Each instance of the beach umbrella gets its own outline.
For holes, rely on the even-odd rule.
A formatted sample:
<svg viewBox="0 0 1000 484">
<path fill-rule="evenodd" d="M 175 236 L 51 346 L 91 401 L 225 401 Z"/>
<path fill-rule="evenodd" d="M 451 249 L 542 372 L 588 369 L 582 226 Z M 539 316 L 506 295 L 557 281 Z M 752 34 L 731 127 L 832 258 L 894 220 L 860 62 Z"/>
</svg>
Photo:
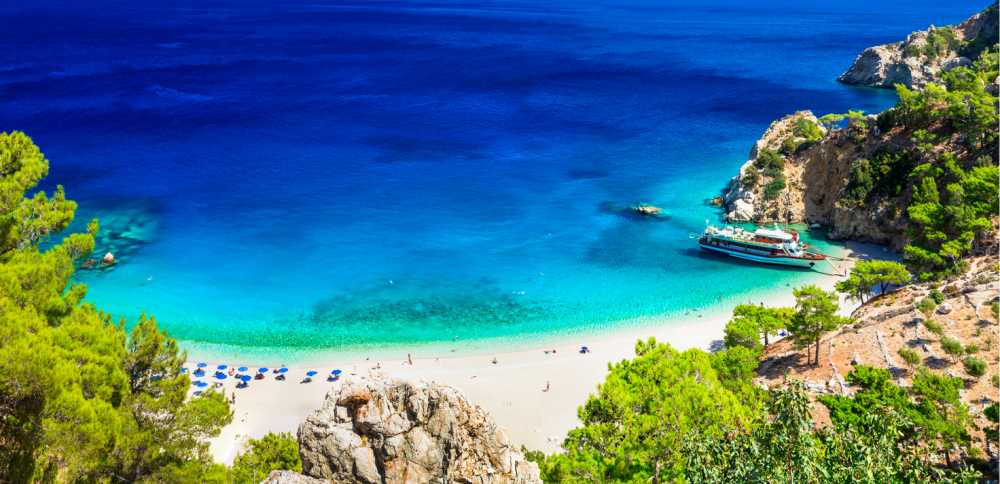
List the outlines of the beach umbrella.
<svg viewBox="0 0 1000 484">
<path fill-rule="evenodd" d="M 217 366 L 217 370 L 223 370 L 227 369 L 227 365 L 223 364 L 221 364 Z"/>
<path fill-rule="evenodd" d="M 188 369 L 186 367 L 182 367 L 180 370 L 181 373 L 183 374 L 188 372 Z"/>
<path fill-rule="evenodd" d="M 309 370 L 311 371 L 306 372 L 306 375 L 310 377 L 313 376 L 314 376 L 318 373 L 317 372 L 313 370 Z"/>
<path fill-rule="evenodd" d="M 200 362 L 196 364 L 198 368 L 203 368 L 207 367 L 207 363 L 202 362 Z"/>
<path fill-rule="evenodd" d="M 201 391 L 196 391 L 192 394 L 195 396 L 200 396 L 204 393 Z"/>
<path fill-rule="evenodd" d="M 265 373 L 269 371 L 269 369 L 265 367 L 260 367 L 258 371 L 261 373 Z"/>
<path fill-rule="evenodd" d="M 206 382 L 202 381 L 198 380 L 200 381 L 196 381 L 192 382 L 192 386 L 193 385 L 200 388 L 206 387 L 208 385 Z"/>
<path fill-rule="evenodd" d="M 240 374 L 239 379 L 245 382 L 247 382 L 251 380 L 253 378 L 249 375 L 241 375 Z"/>
<path fill-rule="evenodd" d="M 195 376 L 202 376 L 206 373 L 201 369 L 197 369 L 194 373 Z"/>
<path fill-rule="evenodd" d="M 343 372 L 339 369 L 335 369 L 331 371 L 332 376 L 333 375 L 338 376 Z"/>
<path fill-rule="evenodd" d="M 249 369 L 246 367 L 240 367 L 236 370 L 238 371 L 241 372 L 245 372 Z"/>
<path fill-rule="evenodd" d="M 287 368 L 283 367 L 277 370 L 279 371 L 277 372 L 281 373 L 285 373 L 289 370 Z"/>
<path fill-rule="evenodd" d="M 217 373 L 214 375 L 216 379 L 223 380 L 227 378 L 227 377 L 225 374 L 221 373 Z"/>
</svg>

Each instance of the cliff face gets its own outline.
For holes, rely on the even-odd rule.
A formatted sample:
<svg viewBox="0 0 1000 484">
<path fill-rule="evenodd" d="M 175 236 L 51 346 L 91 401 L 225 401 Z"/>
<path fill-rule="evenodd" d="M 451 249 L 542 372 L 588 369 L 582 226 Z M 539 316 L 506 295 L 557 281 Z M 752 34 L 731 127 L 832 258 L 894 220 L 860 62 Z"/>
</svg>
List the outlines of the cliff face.
<svg viewBox="0 0 1000 484">
<path fill-rule="evenodd" d="M 858 56 L 852 66 L 837 79 L 843 83 L 886 88 L 891 88 L 897 83 L 912 87 L 922 87 L 929 82 L 938 82 L 942 72 L 958 66 L 970 64 L 987 47 L 997 42 L 998 34 L 997 4 L 993 4 L 982 12 L 975 15 L 958 25 L 938 28 L 931 26 L 928 30 L 913 32 L 904 41 L 867 48 Z"/>
<path fill-rule="evenodd" d="M 819 125 L 817 118 L 810 111 L 800 111 L 773 122 L 761 138 L 754 144 L 748 160 L 741 168 L 739 174 L 731 179 L 724 193 L 723 199 L 727 219 L 732 222 L 821 224 L 828 227 L 832 238 L 857 240 L 888 244 L 898 249 L 903 245 L 905 225 L 902 212 L 893 200 L 872 201 L 863 207 L 844 203 L 842 199 L 850 178 L 850 172 L 855 161 L 872 156 L 889 145 L 908 142 L 891 133 L 879 134 L 873 118 L 856 122 L 853 128 L 830 131 Z M 812 137 L 802 136 L 811 130 Z M 784 183 L 774 184 L 780 178 Z"/>
<path fill-rule="evenodd" d="M 513 448 L 502 431 L 484 410 L 471 404 L 454 388 L 434 384 L 397 381 L 368 380 L 362 383 L 346 384 L 327 395 L 324 405 L 300 426 L 298 434 L 304 476 L 286 471 L 274 472 L 266 482 L 276 484 L 324 482 L 377 484 L 388 483 L 428 483 L 529 484 L 540 483 L 538 467 Z"/>
</svg>

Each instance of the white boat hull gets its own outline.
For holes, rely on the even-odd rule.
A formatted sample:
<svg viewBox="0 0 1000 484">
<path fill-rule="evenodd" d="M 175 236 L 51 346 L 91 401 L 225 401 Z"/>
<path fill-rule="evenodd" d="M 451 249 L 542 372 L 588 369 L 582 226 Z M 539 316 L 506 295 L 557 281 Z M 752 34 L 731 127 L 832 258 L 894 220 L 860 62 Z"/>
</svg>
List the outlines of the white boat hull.
<svg viewBox="0 0 1000 484">
<path fill-rule="evenodd" d="M 812 260 L 788 257 L 769 257 L 728 250 L 724 248 L 702 245 L 704 244 L 698 244 L 703 249 L 728 255 L 733 257 L 762 263 L 782 265 L 805 268 L 813 268 L 818 261 Z"/>
</svg>

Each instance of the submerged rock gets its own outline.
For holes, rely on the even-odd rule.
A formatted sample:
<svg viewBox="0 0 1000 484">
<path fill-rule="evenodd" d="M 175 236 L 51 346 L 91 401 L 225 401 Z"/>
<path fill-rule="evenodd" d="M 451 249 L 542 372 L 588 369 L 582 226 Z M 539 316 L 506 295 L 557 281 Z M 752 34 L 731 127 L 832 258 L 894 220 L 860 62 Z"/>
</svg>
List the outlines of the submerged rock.
<svg viewBox="0 0 1000 484">
<path fill-rule="evenodd" d="M 631 208 L 636 213 L 640 215 L 649 216 L 660 216 L 663 210 L 661 208 L 651 205 L 643 203 Z"/>
<path fill-rule="evenodd" d="M 322 408 L 310 416 L 299 428 L 299 444 L 305 478 L 295 473 L 273 473 L 265 482 L 279 484 L 327 482 L 346 483 L 497 483 L 526 484 L 541 483 L 538 468 L 511 445 L 504 433 L 484 410 L 471 404 L 455 388 L 429 383 L 414 383 L 397 380 L 368 380 L 363 382 L 346 384 L 328 394 Z"/>
</svg>

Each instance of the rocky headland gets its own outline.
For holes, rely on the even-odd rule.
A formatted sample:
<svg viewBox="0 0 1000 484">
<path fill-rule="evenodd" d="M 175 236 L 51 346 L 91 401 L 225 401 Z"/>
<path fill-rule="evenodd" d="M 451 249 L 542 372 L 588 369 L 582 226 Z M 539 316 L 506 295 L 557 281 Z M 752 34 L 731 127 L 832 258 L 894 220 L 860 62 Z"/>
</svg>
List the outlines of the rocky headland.
<svg viewBox="0 0 1000 484">
<path fill-rule="evenodd" d="M 901 104 L 877 115 L 867 115 L 859 111 L 817 117 L 810 111 L 796 112 L 773 122 L 751 149 L 748 159 L 723 191 L 723 205 L 726 219 L 733 222 L 819 224 L 828 228 L 832 239 L 848 239 L 885 244 L 899 250 L 908 243 L 908 207 L 913 199 L 913 184 L 906 179 L 915 167 L 952 155 L 961 167 L 977 166 L 995 157 L 997 139 L 976 134 L 969 127 L 978 122 L 973 116 L 953 110 L 962 103 L 950 97 L 945 87 L 936 87 L 933 96 L 927 96 L 927 104 L 915 107 Z M 997 8 L 995 4 L 956 27 L 949 27 L 959 41 L 947 57 L 953 66 L 973 64 L 960 52 L 984 51 L 983 42 L 992 42 L 989 47 L 996 46 Z M 881 75 L 860 76 L 861 62 L 873 52 L 907 51 L 909 45 L 923 45 L 944 28 L 912 34 L 906 41 L 867 49 L 845 75 L 853 82 L 891 85 L 899 80 Z M 922 54 L 906 57 L 907 62 L 920 67 L 920 76 L 909 76 L 903 83 L 925 88 L 927 82 L 944 83 L 941 58 Z M 994 97 L 999 89 L 994 78 L 983 89 Z M 986 244 L 986 240 L 976 240 L 977 247 Z"/>
<path fill-rule="evenodd" d="M 837 79 L 843 83 L 884 88 L 893 88 L 895 84 L 918 88 L 940 79 L 942 72 L 961 66 L 971 64 L 983 50 L 996 43 L 998 38 L 997 4 L 993 5 L 955 26 L 938 27 L 930 26 L 927 30 L 913 32 L 903 41 L 869 47 L 862 52 L 847 71 Z"/>
<path fill-rule="evenodd" d="M 304 475 L 286 471 L 274 471 L 265 482 L 279 484 L 317 483 L 322 482 L 375 484 L 380 483 L 532 484 L 541 482 L 537 465 L 529 461 L 515 448 L 486 411 L 469 402 L 454 388 L 430 383 L 395 380 L 368 379 L 346 384 L 330 392 L 321 408 L 299 426 L 298 437 Z"/>
</svg>

